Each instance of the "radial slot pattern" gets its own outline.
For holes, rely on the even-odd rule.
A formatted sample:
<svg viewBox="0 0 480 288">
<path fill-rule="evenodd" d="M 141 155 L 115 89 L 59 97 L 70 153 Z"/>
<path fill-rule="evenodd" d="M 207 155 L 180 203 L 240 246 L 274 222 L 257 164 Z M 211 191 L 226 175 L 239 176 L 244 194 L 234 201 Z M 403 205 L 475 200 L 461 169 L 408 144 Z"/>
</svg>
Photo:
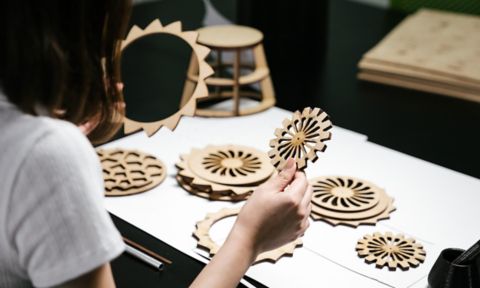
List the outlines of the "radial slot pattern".
<svg viewBox="0 0 480 288">
<path fill-rule="evenodd" d="M 247 199 L 258 185 L 267 180 L 274 175 L 275 169 L 269 162 L 267 156 L 262 152 L 252 148 L 243 146 L 226 145 L 222 146 L 209 146 L 203 149 L 192 149 L 190 153 L 181 155 L 180 160 L 176 165 L 178 172 L 176 179 L 181 187 L 188 192 L 194 195 L 212 200 L 235 201 L 239 201 Z"/>
<path fill-rule="evenodd" d="M 283 168 L 286 161 L 290 158 L 296 159 L 297 169 L 303 169 L 307 167 L 307 160 L 314 162 L 318 159 L 317 152 L 324 152 L 326 148 L 324 141 L 330 140 L 332 134 L 327 131 L 333 127 L 327 114 L 319 108 L 313 108 L 307 107 L 302 112 L 296 111 L 293 115 L 292 119 L 285 119 L 283 122 L 283 128 L 274 130 L 276 138 L 270 141 L 270 145 L 271 149 L 268 154 L 271 159 L 271 163 L 279 169 Z"/>
<path fill-rule="evenodd" d="M 388 265 L 389 270 L 395 270 L 398 266 L 403 270 L 407 270 L 411 267 L 416 267 L 425 261 L 426 253 L 421 244 L 417 243 L 415 239 L 407 238 L 400 234 L 395 235 L 391 232 L 387 232 L 384 234 L 376 232 L 372 235 L 368 234 L 358 241 L 356 249 L 360 257 L 365 257 L 365 261 L 368 263 L 375 263 L 377 268 L 382 268 Z"/>
<path fill-rule="evenodd" d="M 210 257 L 216 254 L 220 248 L 220 246 L 212 240 L 209 234 L 212 226 L 217 222 L 225 218 L 235 216 L 241 211 L 241 207 L 238 208 L 222 209 L 215 213 L 211 213 L 207 214 L 206 218 L 196 223 L 196 229 L 193 235 L 198 240 L 198 246 L 206 250 L 210 253 Z M 255 259 L 254 264 L 265 261 L 272 262 L 278 261 L 282 256 L 289 255 L 293 255 L 294 248 L 302 246 L 302 240 L 299 238 L 278 248 L 262 253 Z"/>
<path fill-rule="evenodd" d="M 312 197 L 312 210 L 311 217 L 315 220 L 322 220 L 333 225 L 343 224 L 344 225 L 356 227 L 361 224 L 369 224 L 374 225 L 380 220 L 389 218 L 390 213 L 394 211 L 393 199 L 386 194 L 384 190 L 370 182 L 351 177 L 335 176 L 316 177 L 309 181 L 314 190 Z"/>
<path fill-rule="evenodd" d="M 205 180 L 216 183 L 230 185 L 238 185 L 253 184 L 261 182 L 268 178 L 272 173 L 272 168 L 266 154 L 255 149 L 243 146 L 230 145 L 224 146 L 209 146 L 204 149 L 192 152 L 189 157 L 188 164 L 191 170 Z"/>
<path fill-rule="evenodd" d="M 132 43 L 142 37 L 154 34 L 168 34 L 178 37 L 186 42 L 190 45 L 198 62 L 199 70 L 198 80 L 192 95 L 186 104 L 181 107 L 176 113 L 164 119 L 153 122 L 139 122 L 124 117 L 124 130 L 126 134 L 132 133 L 143 129 L 150 137 L 163 126 L 167 127 L 171 130 L 174 130 L 182 116 L 193 116 L 195 112 L 197 100 L 208 96 L 208 90 L 204 79 L 213 74 L 213 69 L 206 63 L 205 58 L 209 54 L 210 49 L 197 43 L 198 32 L 190 31 L 182 32 L 181 22 L 176 21 L 164 27 L 157 18 L 149 24 L 144 30 L 134 25 L 129 32 L 125 40 L 121 44 L 122 51 Z"/>
<path fill-rule="evenodd" d="M 135 150 L 113 149 L 97 149 L 97 153 L 100 159 L 103 171 L 105 187 L 105 196 L 124 196 L 144 192 L 149 190 L 160 184 L 165 179 L 166 173 L 166 169 L 163 163 L 153 156 Z"/>
</svg>

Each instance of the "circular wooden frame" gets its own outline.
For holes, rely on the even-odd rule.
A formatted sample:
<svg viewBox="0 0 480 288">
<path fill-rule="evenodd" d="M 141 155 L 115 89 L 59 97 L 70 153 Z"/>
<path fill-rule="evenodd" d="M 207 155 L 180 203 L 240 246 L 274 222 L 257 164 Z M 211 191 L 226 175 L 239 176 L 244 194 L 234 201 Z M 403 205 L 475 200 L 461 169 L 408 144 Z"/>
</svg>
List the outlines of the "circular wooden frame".
<svg viewBox="0 0 480 288">
<path fill-rule="evenodd" d="M 318 159 L 317 152 L 325 152 L 326 146 L 323 142 L 331 139 L 331 132 L 327 132 L 332 128 L 332 124 L 327 114 L 321 108 L 313 108 L 307 107 L 301 112 L 296 110 L 291 119 L 286 119 L 282 122 L 283 128 L 275 129 L 275 138 L 270 141 L 270 145 L 271 149 L 268 154 L 271 159 L 271 163 L 281 171 L 289 157 L 295 159 L 297 165 L 297 169 L 301 170 L 307 167 L 307 159 L 313 163 Z"/>
<path fill-rule="evenodd" d="M 166 26 L 162 26 L 161 21 L 157 19 L 153 21 L 143 30 L 137 26 L 133 26 L 129 32 L 125 40 L 122 41 L 121 46 L 122 51 L 132 43 L 137 40 L 143 37 L 154 34 L 169 34 L 180 38 L 189 44 L 193 51 L 198 62 L 199 72 L 198 81 L 192 95 L 186 103 L 174 114 L 162 120 L 151 122 L 141 122 L 132 120 L 124 116 L 124 131 L 126 135 L 140 130 L 144 130 L 148 136 L 151 136 L 164 126 L 169 128 L 170 130 L 174 130 L 182 116 L 193 116 L 195 113 L 197 100 L 208 96 L 208 89 L 205 82 L 206 78 L 213 74 L 213 69 L 209 66 L 205 60 L 210 51 L 210 49 L 197 43 L 198 32 L 192 31 L 182 32 L 181 21 L 174 22 Z"/>
<path fill-rule="evenodd" d="M 97 149 L 97 155 L 99 156 L 102 167 L 105 186 L 105 196 L 124 196 L 142 193 L 147 191 L 157 186 L 164 181 L 166 174 L 166 168 L 164 164 L 154 156 L 135 150 L 121 149 Z"/>
<path fill-rule="evenodd" d="M 263 152 L 253 148 L 237 145 L 224 145 L 222 146 L 209 146 L 200 150 L 194 149 L 188 158 L 188 164 L 191 170 L 197 175 L 207 181 L 231 186 L 240 185 L 250 185 L 263 182 L 273 174 L 273 166 L 270 170 L 270 162 L 268 156 Z"/>
<path fill-rule="evenodd" d="M 225 218 L 235 216 L 239 214 L 241 207 L 237 208 L 224 208 L 215 213 L 210 213 L 206 215 L 206 218 L 196 223 L 196 229 L 193 235 L 197 240 L 197 245 L 200 247 L 209 251 L 210 257 L 216 254 L 221 247 L 211 239 L 209 232 L 212 226 L 217 222 Z M 253 264 L 255 264 L 266 261 L 274 263 L 279 260 L 282 256 L 289 255 L 293 255 L 295 248 L 302 246 L 303 242 L 299 237 L 297 239 L 276 249 L 264 252 L 258 255 Z"/>
<path fill-rule="evenodd" d="M 359 257 L 365 257 L 365 262 L 370 263 L 375 263 L 377 268 L 382 269 L 383 267 L 388 265 L 389 270 L 394 270 L 398 267 L 403 270 L 407 270 L 412 267 L 417 267 L 421 263 L 423 263 L 426 257 L 426 253 L 422 245 L 412 238 L 406 238 L 401 234 L 394 235 L 393 233 L 387 232 L 384 234 L 377 232 L 372 235 L 368 234 L 358 241 L 356 248 Z"/>
</svg>

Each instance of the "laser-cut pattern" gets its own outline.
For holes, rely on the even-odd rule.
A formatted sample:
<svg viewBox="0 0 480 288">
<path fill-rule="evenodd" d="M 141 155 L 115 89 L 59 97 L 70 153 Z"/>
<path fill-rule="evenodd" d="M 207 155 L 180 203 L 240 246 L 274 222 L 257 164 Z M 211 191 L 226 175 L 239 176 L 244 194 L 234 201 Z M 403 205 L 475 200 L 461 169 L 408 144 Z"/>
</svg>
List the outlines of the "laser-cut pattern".
<svg viewBox="0 0 480 288">
<path fill-rule="evenodd" d="M 328 115 L 320 108 L 313 108 L 307 107 L 302 112 L 296 111 L 293 115 L 292 119 L 285 119 L 282 124 L 283 128 L 274 130 L 276 138 L 270 141 L 270 145 L 271 149 L 268 154 L 271 159 L 271 163 L 281 171 L 289 157 L 295 159 L 298 169 L 301 170 L 307 167 L 307 161 L 315 162 L 318 159 L 317 152 L 324 152 L 326 148 L 324 141 L 330 140 L 331 134 L 328 130 L 332 129 L 332 125 Z"/>
<path fill-rule="evenodd" d="M 403 270 L 407 270 L 412 267 L 416 267 L 421 263 L 423 263 L 426 257 L 426 253 L 422 245 L 412 238 L 406 238 L 401 234 L 394 235 L 393 233 L 387 232 L 384 234 L 377 232 L 372 235 L 368 234 L 358 241 L 356 248 L 359 256 L 363 258 L 364 256 L 366 263 L 375 263 L 377 268 L 381 269 L 385 266 L 394 271 L 398 267 Z"/>
<path fill-rule="evenodd" d="M 356 227 L 361 224 L 368 225 L 375 225 L 379 220 L 388 219 L 390 215 L 395 209 L 393 205 L 393 198 L 389 197 L 383 189 L 370 182 L 356 178 L 341 176 L 323 176 L 308 180 L 313 187 L 311 218 L 315 220 L 321 220 L 334 225 L 342 224 L 347 226 Z"/>
<path fill-rule="evenodd" d="M 97 154 L 99 157 L 102 165 L 105 187 L 105 196 L 123 196 L 141 193 L 149 190 L 160 184 L 165 179 L 166 173 L 166 169 L 164 164 L 159 160 L 153 156 L 136 150 L 118 149 L 97 149 Z"/>
</svg>

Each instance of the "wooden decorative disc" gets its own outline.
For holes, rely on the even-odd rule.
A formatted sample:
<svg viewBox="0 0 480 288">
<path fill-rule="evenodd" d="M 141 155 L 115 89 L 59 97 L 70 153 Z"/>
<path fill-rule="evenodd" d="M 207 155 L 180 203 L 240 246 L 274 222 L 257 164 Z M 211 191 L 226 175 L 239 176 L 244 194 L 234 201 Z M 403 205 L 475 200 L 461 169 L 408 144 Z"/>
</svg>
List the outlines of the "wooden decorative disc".
<svg viewBox="0 0 480 288">
<path fill-rule="evenodd" d="M 212 191 L 207 189 L 208 190 L 201 190 L 194 188 L 178 175 L 177 174 L 176 179 L 180 186 L 186 191 L 193 195 L 203 198 L 215 201 L 229 201 L 233 202 L 242 201 L 248 198 L 248 197 L 251 193 L 243 195 L 236 195 L 232 193 L 228 194 L 224 193 L 212 193 Z"/>
<path fill-rule="evenodd" d="M 384 234 L 376 232 L 372 235 L 368 234 L 357 242 L 356 249 L 360 257 L 365 257 L 365 261 L 368 263 L 375 263 L 376 267 L 380 269 L 388 265 L 389 270 L 394 270 L 398 267 L 403 270 L 407 270 L 411 267 L 416 267 L 421 263 L 423 263 L 426 257 L 426 253 L 421 244 L 417 243 L 415 239 L 411 238 L 406 239 L 403 235 L 399 234 L 395 235 L 391 232 L 387 232 Z"/>
<path fill-rule="evenodd" d="M 274 130 L 276 138 L 270 141 L 270 145 L 271 149 L 268 154 L 271 159 L 271 163 L 278 169 L 282 169 L 289 158 L 295 159 L 298 169 L 303 169 L 307 167 L 307 161 L 315 162 L 318 159 L 317 152 L 324 152 L 326 148 L 324 141 L 330 140 L 331 134 L 328 130 L 332 129 L 332 125 L 328 115 L 320 108 L 313 108 L 307 107 L 302 112 L 296 111 L 293 115 L 292 119 L 285 119 L 283 122 L 283 128 Z"/>
<path fill-rule="evenodd" d="M 271 176 L 274 168 L 270 165 L 268 156 L 261 151 L 249 147 L 236 145 L 226 145 L 224 146 L 209 146 L 204 149 L 198 150 L 193 150 L 190 154 L 188 164 L 192 172 L 205 180 L 216 183 L 230 185 L 249 185 L 262 182 Z"/>
<path fill-rule="evenodd" d="M 367 210 L 372 208 L 378 204 L 383 190 L 372 183 L 351 177 L 343 177 L 337 176 L 335 177 L 318 177 L 310 180 L 314 191 L 312 201 L 314 204 L 322 208 L 338 212 L 358 212 Z"/>
<path fill-rule="evenodd" d="M 166 167 L 162 162 L 153 156 L 136 150 L 116 149 L 97 149 L 97 153 L 100 159 L 103 171 L 105 186 L 105 196 L 123 196 L 141 193 L 149 190 L 160 184 L 166 178 Z"/>
<path fill-rule="evenodd" d="M 190 45 L 197 60 L 199 69 L 198 80 L 193 94 L 185 104 L 174 114 L 164 119 L 153 122 L 140 122 L 124 118 L 124 132 L 127 134 L 135 132 L 142 129 L 146 132 L 148 136 L 151 136 L 163 126 L 167 127 L 171 130 L 174 130 L 182 116 L 193 116 L 196 108 L 197 99 L 208 97 L 208 89 L 205 82 L 206 78 L 213 74 L 213 69 L 209 66 L 205 60 L 210 51 L 210 49 L 197 43 L 198 32 L 192 31 L 182 32 L 181 22 L 176 21 L 164 27 L 157 18 L 149 24 L 144 30 L 135 25 L 130 30 L 126 38 L 121 44 L 122 51 L 133 42 L 143 37 L 154 34 L 168 34 L 178 37 L 186 42 Z"/>
<path fill-rule="evenodd" d="M 393 199 L 386 194 L 384 190 L 369 182 L 351 177 L 335 176 L 329 176 L 327 177 L 317 177 L 309 181 L 314 188 L 314 192 L 312 196 L 312 209 L 311 218 L 315 220 L 322 220 L 333 225 L 344 225 L 354 227 L 362 224 L 367 225 L 375 225 L 379 220 L 388 219 L 390 215 L 395 209 L 393 205 Z"/>
<path fill-rule="evenodd" d="M 179 169 L 178 174 L 182 181 L 188 184 L 189 186 L 197 191 L 201 191 L 215 194 L 230 195 L 237 195 L 246 199 L 253 191 L 257 186 L 255 185 L 249 186 L 251 185 L 239 186 L 227 185 L 210 182 L 200 177 L 191 171 L 188 164 L 189 155 L 181 155 L 180 161 L 176 163 L 176 167 Z"/>
<path fill-rule="evenodd" d="M 211 227 L 217 222 L 225 218 L 238 215 L 242 207 L 238 208 L 225 208 L 215 213 L 209 213 L 204 220 L 197 222 L 196 226 L 196 230 L 193 234 L 198 241 L 198 246 L 209 251 L 210 255 L 211 256 L 215 255 L 221 247 L 212 240 L 209 234 Z M 256 264 L 263 261 L 274 262 L 278 261 L 282 256 L 289 255 L 293 255 L 294 249 L 303 245 L 303 241 L 299 238 L 278 248 L 273 250 L 267 251 L 258 255 L 253 264 Z"/>
</svg>

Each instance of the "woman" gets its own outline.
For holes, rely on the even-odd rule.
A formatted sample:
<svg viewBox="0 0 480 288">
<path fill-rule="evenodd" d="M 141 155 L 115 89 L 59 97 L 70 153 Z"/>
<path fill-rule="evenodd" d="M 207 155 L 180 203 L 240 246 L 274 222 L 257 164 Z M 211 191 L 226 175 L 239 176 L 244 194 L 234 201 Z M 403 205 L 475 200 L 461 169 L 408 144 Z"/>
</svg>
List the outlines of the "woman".
<svg viewBox="0 0 480 288">
<path fill-rule="evenodd" d="M 100 165 L 92 145 L 80 131 L 87 133 L 92 142 L 103 142 L 118 130 L 123 100 L 117 88 L 119 79 L 118 44 L 125 32 L 130 10 L 129 0 L 49 1 L 17 0 L 4 2 L 0 15 L 0 135 L 0 287 L 115 287 L 109 262 L 123 252 L 124 247 L 120 236 L 102 205 L 103 183 Z M 193 287 L 235 287 L 258 254 L 289 242 L 303 234 L 308 225 L 312 189 L 308 185 L 303 173 L 296 172 L 294 161 L 290 160 L 286 168 L 276 177 L 258 188 L 242 209 L 224 245 L 191 285 Z"/>
</svg>

